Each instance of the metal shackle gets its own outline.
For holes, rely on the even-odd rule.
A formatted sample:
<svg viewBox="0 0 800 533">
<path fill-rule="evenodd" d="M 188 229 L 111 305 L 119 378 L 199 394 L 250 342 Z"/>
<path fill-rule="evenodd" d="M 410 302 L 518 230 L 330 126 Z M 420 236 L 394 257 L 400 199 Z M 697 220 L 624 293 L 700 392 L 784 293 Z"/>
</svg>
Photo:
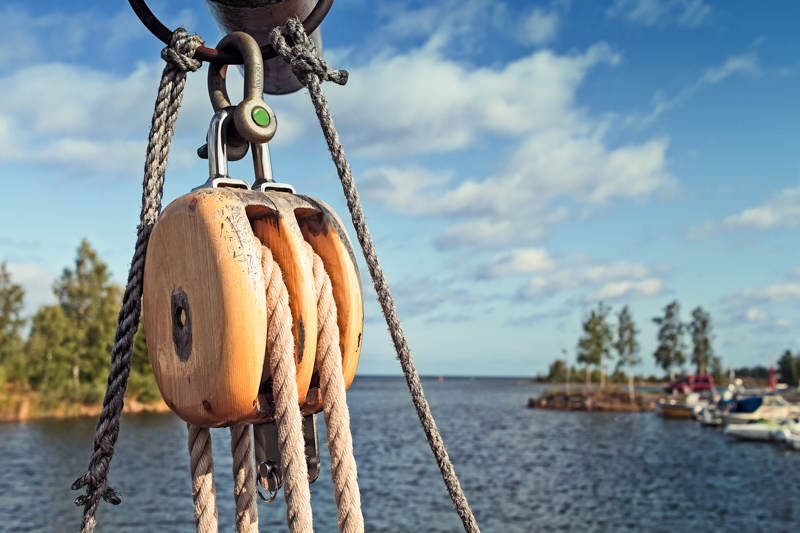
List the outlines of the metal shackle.
<svg viewBox="0 0 800 533">
<path fill-rule="evenodd" d="M 236 107 L 234 114 L 234 123 L 237 131 L 246 141 L 259 144 L 268 142 L 275 136 L 277 121 L 274 111 L 263 101 L 263 63 L 260 48 L 253 37 L 243 32 L 235 32 L 225 36 L 217 46 L 217 50 L 238 49 L 244 59 L 244 99 Z M 208 78 L 208 87 L 210 99 L 215 112 L 231 106 L 226 87 L 226 75 L 228 65 L 218 65 L 211 63 L 209 67 Z"/>
<path fill-rule="evenodd" d="M 249 186 L 246 181 L 230 178 L 228 174 L 228 146 L 225 141 L 226 121 L 233 108 L 229 107 L 218 110 L 212 118 L 207 135 L 207 154 L 209 165 L 209 178 L 203 185 L 193 188 L 192 190 L 207 188 L 228 187 L 245 189 L 250 190 Z"/>
</svg>

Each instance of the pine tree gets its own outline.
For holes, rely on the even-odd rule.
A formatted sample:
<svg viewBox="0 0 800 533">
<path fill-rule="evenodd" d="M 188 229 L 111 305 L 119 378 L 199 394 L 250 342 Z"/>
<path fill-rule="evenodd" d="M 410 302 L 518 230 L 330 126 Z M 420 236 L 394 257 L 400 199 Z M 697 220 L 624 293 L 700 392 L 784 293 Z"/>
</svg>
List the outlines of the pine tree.
<svg viewBox="0 0 800 533">
<path fill-rule="evenodd" d="M 794 356 L 788 348 L 777 362 L 779 372 L 781 375 L 781 381 L 790 385 L 793 386 L 797 385 L 800 378 L 800 359 L 798 356 Z"/>
<path fill-rule="evenodd" d="M 693 341 L 692 363 L 696 365 L 698 374 L 707 374 L 707 369 L 711 367 L 714 361 L 714 354 L 711 342 L 713 338 L 711 320 L 710 314 L 698 306 L 692 313 L 693 320 L 689 325 L 689 330 Z"/>
<path fill-rule="evenodd" d="M 663 317 L 656 317 L 652 319 L 654 323 L 661 326 L 658 333 L 658 346 L 654 354 L 656 361 L 664 370 L 668 370 L 670 374 L 670 381 L 675 381 L 675 366 L 681 367 L 685 362 L 683 336 L 685 326 L 679 319 L 679 305 L 677 301 L 673 301 L 664 310 L 665 313 Z"/>
<path fill-rule="evenodd" d="M 577 361 L 586 364 L 587 385 L 591 385 L 591 365 L 600 365 L 601 375 L 601 387 L 605 387 L 605 358 L 610 356 L 610 348 L 613 342 L 612 330 L 606 321 L 611 309 L 600 301 L 597 310 L 592 310 L 589 316 L 582 325 L 584 332 L 578 344 L 578 350 Z"/>
<path fill-rule="evenodd" d="M 24 297 L 24 292 L 21 286 L 13 283 L 6 264 L 2 263 L 0 267 L 0 383 L 11 380 L 23 383 L 27 380 L 27 373 L 22 348 L 23 343 L 19 332 L 26 322 L 21 315 Z"/>
<path fill-rule="evenodd" d="M 638 365 L 641 361 L 638 356 L 639 348 L 639 344 L 635 337 L 638 333 L 627 306 L 626 305 L 618 315 L 618 335 L 615 347 L 619 355 L 618 367 L 623 364 L 627 364 L 627 368 L 629 387 L 629 394 L 630 402 L 634 404 L 634 383 L 633 366 Z"/>
<path fill-rule="evenodd" d="M 27 349 L 35 374 L 32 379 L 39 388 L 48 391 L 63 391 L 72 393 L 75 400 L 94 402 L 101 400 L 106 384 L 118 313 L 121 289 L 111 282 L 107 267 L 99 258 L 88 242 L 84 240 L 78 250 L 74 269 L 65 269 L 61 277 L 54 283 L 54 292 L 58 300 L 58 305 L 41 308 L 34 318 Z"/>
</svg>

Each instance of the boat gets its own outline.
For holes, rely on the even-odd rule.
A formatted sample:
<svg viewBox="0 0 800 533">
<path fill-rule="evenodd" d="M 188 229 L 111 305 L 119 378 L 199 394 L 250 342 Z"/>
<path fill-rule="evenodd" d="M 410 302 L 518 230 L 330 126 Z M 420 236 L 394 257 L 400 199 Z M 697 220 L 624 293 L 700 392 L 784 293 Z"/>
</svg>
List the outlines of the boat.
<svg viewBox="0 0 800 533">
<path fill-rule="evenodd" d="M 699 419 L 704 408 L 713 402 L 711 398 L 707 397 L 702 397 L 697 393 L 692 393 L 687 395 L 684 401 L 680 402 L 674 399 L 666 400 L 662 398 L 659 402 L 659 413 L 663 418 L 682 419 Z"/>
<path fill-rule="evenodd" d="M 775 435 L 776 442 L 781 443 L 786 447 L 790 449 L 800 451 L 800 423 L 794 421 L 786 422 Z"/>
<path fill-rule="evenodd" d="M 763 419 L 781 421 L 795 418 L 800 414 L 797 407 L 792 405 L 777 393 L 768 393 L 763 395 L 740 397 L 735 400 L 727 413 L 722 414 L 722 420 L 725 425 L 736 424 L 745 424 Z"/>
<path fill-rule="evenodd" d="M 779 433 L 785 438 L 784 430 L 785 425 L 777 420 L 771 419 L 763 419 L 749 423 L 731 424 L 727 425 L 723 431 L 724 434 L 728 434 L 741 440 L 760 441 L 771 441 L 776 439 Z"/>
<path fill-rule="evenodd" d="M 722 410 L 717 403 L 712 403 L 705 407 L 701 412 L 699 420 L 706 426 L 718 426 L 722 425 Z"/>
</svg>

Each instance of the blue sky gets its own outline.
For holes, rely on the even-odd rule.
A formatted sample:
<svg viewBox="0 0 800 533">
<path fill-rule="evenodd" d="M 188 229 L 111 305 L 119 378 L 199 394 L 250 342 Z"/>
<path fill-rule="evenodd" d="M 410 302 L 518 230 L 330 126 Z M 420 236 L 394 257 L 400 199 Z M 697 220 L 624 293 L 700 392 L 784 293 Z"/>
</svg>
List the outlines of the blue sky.
<svg viewBox="0 0 800 533">
<path fill-rule="evenodd" d="M 800 351 L 800 261 L 795 250 L 800 222 L 800 35 L 796 30 L 800 4 L 788 1 L 625 0 L 544 2 L 337 0 L 322 27 L 325 55 L 330 65 L 350 71 L 348 86 L 326 85 L 332 112 L 353 169 L 376 245 L 421 374 L 526 375 L 542 372 L 565 348 L 573 361 L 581 320 L 601 299 L 616 311 L 629 304 L 639 329 L 644 372 L 654 372 L 655 329 L 651 321 L 672 299 L 680 301 L 684 321 L 697 305 L 711 312 L 716 334 L 714 346 L 726 366 L 769 365 L 787 348 Z M 135 240 L 146 138 L 160 72 L 160 43 L 141 26 L 126 2 L 58 1 L 5 2 L 0 9 L 0 95 L 0 158 L 6 201 L 0 216 L 0 257 L 27 291 L 27 311 L 52 301 L 52 280 L 72 262 L 81 239 L 88 239 L 112 269 L 116 282 L 124 283 Z M 275 177 L 327 202 L 348 220 L 338 181 L 305 91 L 267 99 L 278 115 L 278 134 L 271 144 Z M 207 164 L 196 157 L 211 116 L 204 70 L 189 77 L 166 177 L 165 204 L 206 180 Z M 400 372 L 364 267 L 367 318 L 360 372 L 370 375 Z M 166 25 L 200 33 L 212 47 L 220 36 L 201 1 L 151 1 L 150 5 Z M 231 175 L 252 181 L 250 162 L 231 165 Z M 231 79 L 231 95 L 242 90 Z"/>
</svg>

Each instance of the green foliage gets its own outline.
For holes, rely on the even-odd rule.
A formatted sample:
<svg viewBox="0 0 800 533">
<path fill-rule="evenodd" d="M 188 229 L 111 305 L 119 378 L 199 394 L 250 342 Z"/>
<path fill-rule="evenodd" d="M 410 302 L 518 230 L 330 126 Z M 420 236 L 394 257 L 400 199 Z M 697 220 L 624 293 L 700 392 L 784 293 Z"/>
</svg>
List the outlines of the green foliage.
<svg viewBox="0 0 800 533">
<path fill-rule="evenodd" d="M 778 361 L 777 364 L 781 377 L 780 381 L 788 384 L 792 386 L 796 386 L 800 377 L 800 356 L 793 355 L 790 350 L 787 349 Z"/>
<path fill-rule="evenodd" d="M 618 315 L 618 334 L 616 343 L 614 345 L 619 355 L 617 369 L 623 365 L 627 365 L 630 373 L 630 367 L 640 364 L 642 360 L 638 357 L 639 345 L 636 336 L 639 332 L 634 323 L 628 307 L 627 304 Z"/>
<path fill-rule="evenodd" d="M 670 371 L 670 379 L 674 380 L 674 371 L 675 367 L 681 367 L 685 362 L 683 335 L 685 326 L 679 319 L 679 305 L 677 301 L 673 301 L 664 310 L 665 313 L 663 317 L 656 317 L 651 320 L 655 323 L 660 326 L 658 334 L 658 346 L 654 354 L 657 363 L 665 370 Z"/>
<path fill-rule="evenodd" d="M 83 380 L 89 383 L 105 383 L 110 365 L 110 354 L 113 344 L 121 295 L 121 288 L 111 282 L 107 267 L 97 256 L 97 254 L 84 239 L 78 250 L 74 270 L 65 269 L 60 279 L 55 282 L 54 290 L 62 310 L 77 340 L 75 347 L 76 351 L 77 381 Z"/>
<path fill-rule="evenodd" d="M 718 356 L 713 356 L 711 360 L 710 371 L 717 385 L 721 385 L 727 378 L 724 368 L 723 369 L 721 358 Z"/>
<path fill-rule="evenodd" d="M 52 401 L 67 400 L 86 403 L 97 403 L 102 401 L 110 365 L 110 355 L 115 333 L 121 289 L 111 282 L 107 267 L 87 242 L 83 241 L 78 249 L 74 269 L 67 268 L 53 285 L 58 304 L 40 308 L 33 318 L 31 330 L 25 349 L 30 385 Z"/>
<path fill-rule="evenodd" d="M 607 318 L 611 308 L 600 302 L 597 309 L 592 311 L 583 324 L 583 336 L 579 339 L 577 361 L 586 365 L 587 373 L 587 383 L 591 380 L 589 369 L 591 365 L 600 365 L 604 358 L 610 356 L 611 348 L 613 341 L 613 337 L 611 329 L 607 322 Z"/>
<path fill-rule="evenodd" d="M 567 373 L 568 369 L 565 361 L 560 359 L 556 359 L 550 366 L 547 378 L 547 381 L 557 383 L 566 382 Z"/>
<path fill-rule="evenodd" d="M 767 380 L 769 376 L 769 372 L 768 368 L 760 365 L 759 366 L 736 368 L 735 373 L 737 378 L 750 378 L 762 380 Z"/>
<path fill-rule="evenodd" d="M 142 402 L 152 402 L 158 400 L 161 396 L 154 377 L 147 347 L 144 323 L 140 322 L 139 328 L 134 340 L 133 354 L 131 364 L 131 371 L 128 388 L 128 396 Z"/>
<path fill-rule="evenodd" d="M 698 306 L 692 313 L 693 320 L 688 326 L 692 339 L 693 345 L 693 349 L 691 362 L 696 365 L 698 374 L 706 374 L 707 369 L 711 367 L 714 362 L 715 357 L 711 343 L 713 338 L 711 320 L 710 314 Z"/>
<path fill-rule="evenodd" d="M 46 393 L 65 394 L 76 401 L 80 393 L 78 385 L 72 377 L 74 367 L 79 364 L 78 337 L 60 305 L 42 306 L 37 312 L 32 321 L 32 326 L 25 350 L 27 355 L 29 380 L 32 387 Z"/>
<path fill-rule="evenodd" d="M 26 342 L 21 339 L 20 331 L 26 322 L 21 315 L 24 294 L 22 288 L 12 282 L 5 264 L 0 264 L 0 383 L 13 382 L 37 391 L 43 405 L 53 405 L 65 401 L 85 403 L 100 403 L 105 392 L 122 291 L 120 287 L 111 282 L 108 269 L 88 243 L 84 240 L 78 249 L 74 267 L 65 269 L 54 285 L 54 293 L 58 300 L 58 304 L 40 307 L 30 321 L 31 327 Z M 135 336 L 128 391 L 128 397 L 144 402 L 152 402 L 160 398 L 148 355 L 143 323 Z"/>
<path fill-rule="evenodd" d="M 21 286 L 13 283 L 5 263 L 1 263 L 0 268 L 0 368 L 3 378 L 2 383 L 9 379 L 23 383 L 27 382 L 27 372 L 25 366 L 25 362 L 22 352 L 23 343 L 19 332 L 26 322 L 21 316 L 24 296 L 24 292 Z"/>
</svg>

